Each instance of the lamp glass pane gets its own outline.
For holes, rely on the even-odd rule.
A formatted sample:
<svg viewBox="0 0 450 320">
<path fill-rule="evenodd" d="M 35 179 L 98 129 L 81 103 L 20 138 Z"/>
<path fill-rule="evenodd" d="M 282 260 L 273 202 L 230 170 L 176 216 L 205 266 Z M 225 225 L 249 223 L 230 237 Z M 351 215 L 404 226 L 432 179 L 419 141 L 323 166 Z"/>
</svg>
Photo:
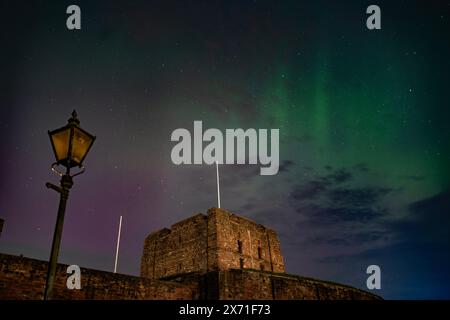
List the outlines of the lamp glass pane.
<svg viewBox="0 0 450 320">
<path fill-rule="evenodd" d="M 81 164 L 89 148 L 93 141 L 92 137 L 87 134 L 81 130 L 77 128 L 74 128 L 74 134 L 72 144 L 72 158 L 77 164 Z"/>
<path fill-rule="evenodd" d="M 59 161 L 66 159 L 68 157 L 68 153 L 70 134 L 70 129 L 66 129 L 62 131 L 61 131 L 51 134 L 51 139 L 56 155 L 56 160 Z"/>
</svg>

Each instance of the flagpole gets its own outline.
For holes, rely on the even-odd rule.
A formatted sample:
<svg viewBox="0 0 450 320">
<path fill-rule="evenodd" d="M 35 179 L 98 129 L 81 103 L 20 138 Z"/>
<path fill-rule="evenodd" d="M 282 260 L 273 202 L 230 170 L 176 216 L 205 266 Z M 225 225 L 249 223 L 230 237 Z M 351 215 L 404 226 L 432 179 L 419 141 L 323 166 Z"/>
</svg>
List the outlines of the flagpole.
<svg viewBox="0 0 450 320">
<path fill-rule="evenodd" d="M 219 176 L 218 161 L 216 161 L 216 171 L 217 187 L 217 192 L 218 204 L 218 208 L 221 208 L 220 199 L 220 189 Z"/>
<path fill-rule="evenodd" d="M 121 230 L 122 220 L 122 216 L 120 216 L 119 225 L 118 235 L 117 242 L 116 253 L 114 269 L 114 273 L 118 272 L 117 271 L 117 267 L 118 257 L 120 242 Z"/>
</svg>

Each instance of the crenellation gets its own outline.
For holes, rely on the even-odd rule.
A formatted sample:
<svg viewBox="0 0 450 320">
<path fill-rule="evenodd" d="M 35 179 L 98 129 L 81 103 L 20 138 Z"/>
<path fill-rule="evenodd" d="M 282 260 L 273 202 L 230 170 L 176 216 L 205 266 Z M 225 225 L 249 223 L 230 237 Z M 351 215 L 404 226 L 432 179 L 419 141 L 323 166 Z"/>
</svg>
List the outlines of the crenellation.
<svg viewBox="0 0 450 320">
<path fill-rule="evenodd" d="M 172 225 L 170 230 L 154 233 L 146 238 L 142 260 L 141 276 L 153 279 L 191 272 L 207 272 L 217 270 L 240 269 L 257 269 L 284 272 L 284 264 L 279 245 L 278 237 L 275 232 L 246 218 L 234 214 L 222 209 L 210 208 L 206 215 L 198 214 Z"/>
<path fill-rule="evenodd" d="M 82 268 L 81 290 L 70 290 L 65 287 L 67 266 L 58 264 L 55 286 L 55 299 L 231 299 L 235 300 L 274 299 L 346 299 L 380 299 L 376 295 L 344 285 L 286 274 L 280 243 L 276 232 L 248 219 L 218 208 L 211 208 L 205 214 L 198 214 L 172 225 L 170 229 L 164 228 L 150 234 L 145 238 L 141 264 L 141 277 L 130 276 Z M 48 263 L 44 261 L 8 255 L 0 254 L 0 299 L 42 299 Z"/>
</svg>

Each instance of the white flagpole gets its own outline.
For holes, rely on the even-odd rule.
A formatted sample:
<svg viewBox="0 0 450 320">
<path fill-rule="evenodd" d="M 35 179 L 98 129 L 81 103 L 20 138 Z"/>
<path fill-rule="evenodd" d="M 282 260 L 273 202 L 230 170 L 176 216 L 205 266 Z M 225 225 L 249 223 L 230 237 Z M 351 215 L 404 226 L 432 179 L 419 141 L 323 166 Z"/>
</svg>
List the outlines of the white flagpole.
<svg viewBox="0 0 450 320">
<path fill-rule="evenodd" d="M 122 216 L 120 216 L 119 225 L 118 235 L 117 242 L 116 253 L 114 269 L 114 273 L 116 273 L 117 269 L 118 256 L 120 243 L 121 228 L 122 222 Z"/>
<path fill-rule="evenodd" d="M 221 208 L 220 199 L 220 189 L 219 176 L 218 161 L 216 161 L 216 172 L 217 186 L 217 190 L 218 204 L 218 208 Z"/>
</svg>

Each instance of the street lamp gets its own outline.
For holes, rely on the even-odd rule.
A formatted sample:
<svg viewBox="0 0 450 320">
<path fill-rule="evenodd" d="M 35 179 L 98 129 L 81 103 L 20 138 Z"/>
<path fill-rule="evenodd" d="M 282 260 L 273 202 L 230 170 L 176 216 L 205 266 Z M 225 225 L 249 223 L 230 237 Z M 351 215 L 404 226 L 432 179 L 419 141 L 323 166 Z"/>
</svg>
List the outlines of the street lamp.
<svg viewBox="0 0 450 320">
<path fill-rule="evenodd" d="M 68 121 L 67 125 L 61 128 L 48 132 L 55 156 L 56 162 L 52 166 L 52 170 L 61 177 L 60 186 L 57 186 L 51 183 L 46 183 L 46 187 L 57 191 L 60 195 L 60 199 L 50 258 L 46 282 L 44 297 L 45 300 L 51 299 L 56 271 L 58 257 L 63 227 L 66 204 L 69 195 L 69 191 L 73 184 L 72 177 L 84 173 L 84 168 L 82 164 L 94 141 L 95 137 L 84 130 L 79 126 L 80 122 L 77 117 L 76 111 L 74 110 L 71 117 Z M 71 175 L 70 170 L 74 167 L 79 167 L 81 171 Z M 65 172 L 58 170 L 58 165 L 65 166 Z"/>
</svg>

